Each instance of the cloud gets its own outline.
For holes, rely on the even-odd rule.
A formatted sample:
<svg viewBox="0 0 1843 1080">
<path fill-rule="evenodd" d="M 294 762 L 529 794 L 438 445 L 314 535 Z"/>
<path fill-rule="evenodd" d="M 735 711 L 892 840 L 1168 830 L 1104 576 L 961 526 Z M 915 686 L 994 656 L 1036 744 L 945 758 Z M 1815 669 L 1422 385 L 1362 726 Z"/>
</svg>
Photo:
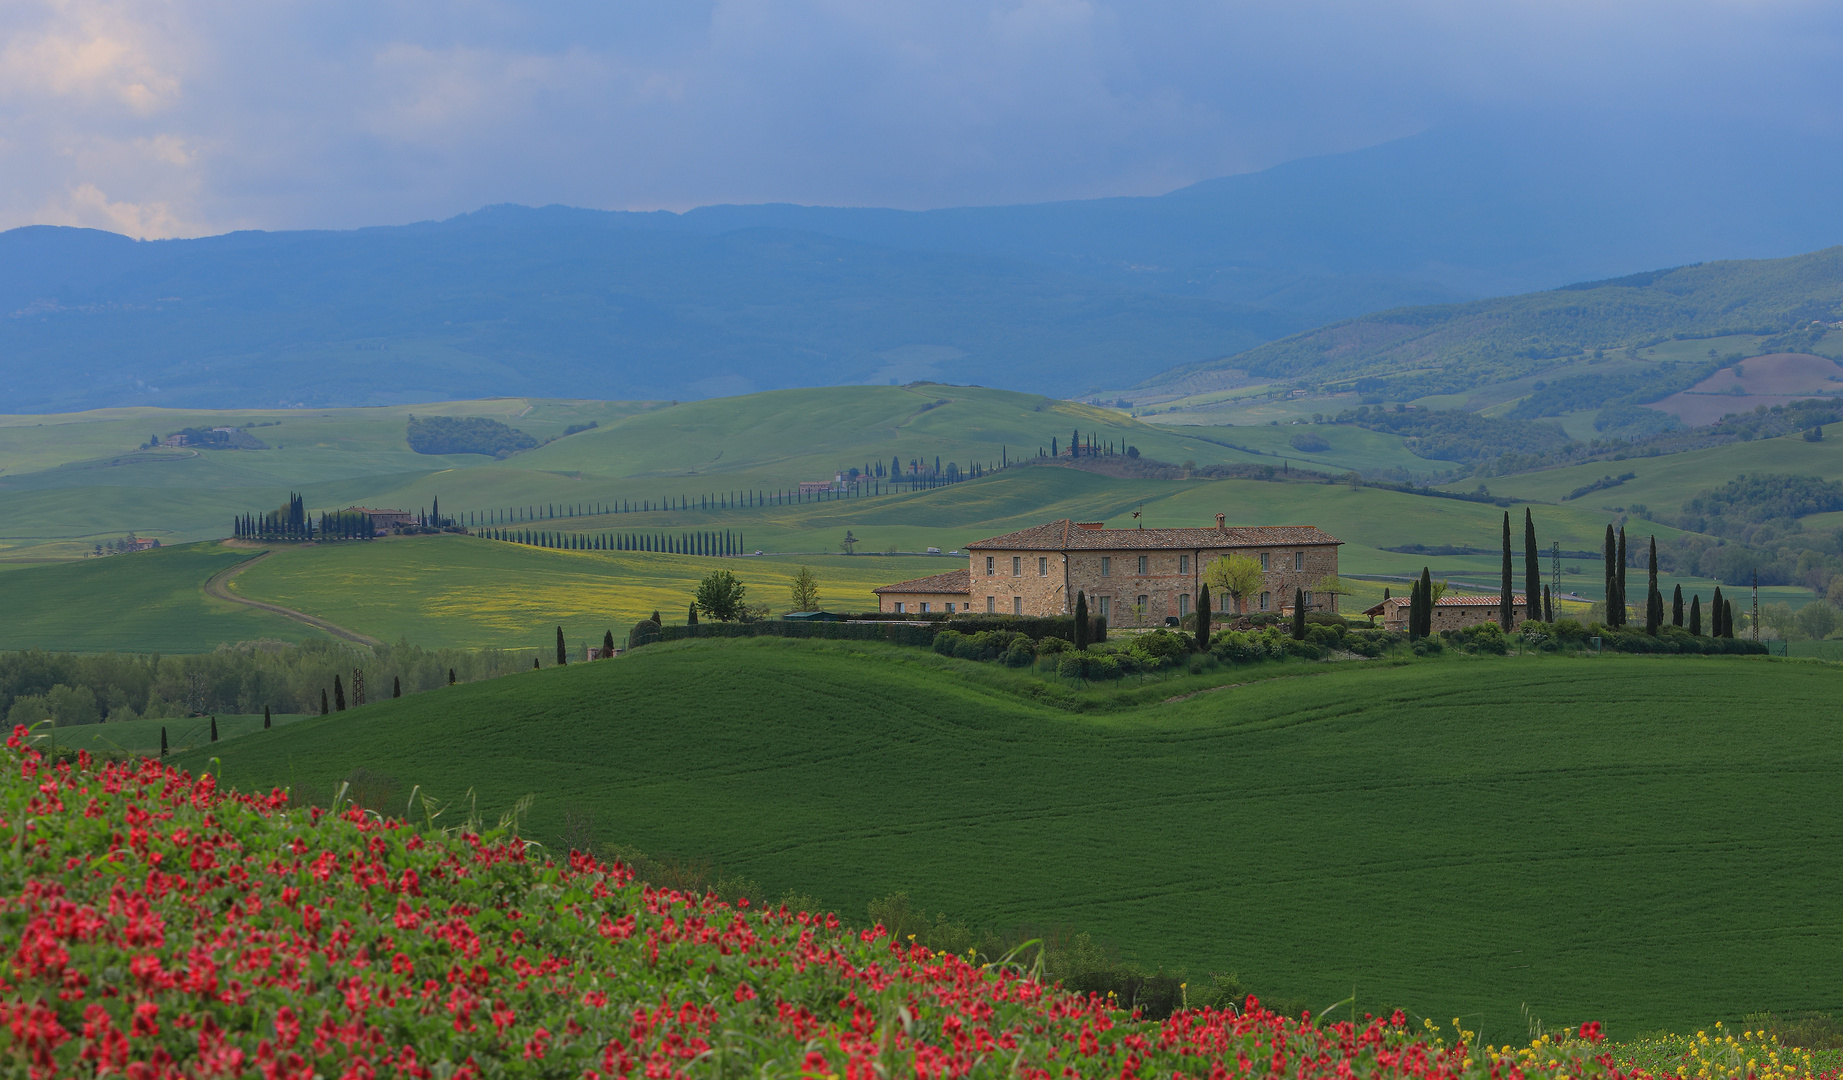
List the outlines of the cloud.
<svg viewBox="0 0 1843 1080">
<path fill-rule="evenodd" d="M 1303 156 L 1352 149 L 1454 121 L 1525 114 L 1754 120 L 1796 132 L 1837 133 L 1843 8 L 1810 2 L 1517 0 L 1485 6 L 1456 0 L 1124 3 L 1117 0 L 747 0 L 434 4 L 396 0 L 298 2 L 17 0 L 0 13 L 0 228 L 46 220 L 123 221 L 153 236 L 241 227 L 341 227 L 439 217 L 502 201 L 631 208 L 770 201 L 916 207 L 1149 193 Z"/>
</svg>

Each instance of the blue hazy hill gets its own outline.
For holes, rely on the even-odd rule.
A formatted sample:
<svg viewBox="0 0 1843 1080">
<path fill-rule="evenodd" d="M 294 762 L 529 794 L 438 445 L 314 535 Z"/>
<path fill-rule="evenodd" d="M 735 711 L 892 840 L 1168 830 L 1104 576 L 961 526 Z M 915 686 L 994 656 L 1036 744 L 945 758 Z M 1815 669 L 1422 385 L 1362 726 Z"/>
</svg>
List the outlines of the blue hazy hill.
<svg viewBox="0 0 1843 1080">
<path fill-rule="evenodd" d="M 1697 261 L 1791 255 L 1843 241 L 1843 156 L 1838 143 L 1750 130 L 1599 129 L 1554 125 L 1453 127 L 1362 150 L 1200 183 L 1162 196 L 919 211 L 762 205 L 705 207 L 681 214 L 494 207 L 445 221 L 337 232 L 244 232 L 194 240 L 141 242 L 88 230 L 35 227 L 0 233 L 0 411 L 41 411 L 133 403 L 205 406 L 381 403 L 501 394 L 622 398 L 687 398 L 768 388 L 929 378 L 1063 394 L 1136 383 L 1174 367 L 1204 363 L 1329 322 L 1383 309 L 1497 296 Z"/>
</svg>

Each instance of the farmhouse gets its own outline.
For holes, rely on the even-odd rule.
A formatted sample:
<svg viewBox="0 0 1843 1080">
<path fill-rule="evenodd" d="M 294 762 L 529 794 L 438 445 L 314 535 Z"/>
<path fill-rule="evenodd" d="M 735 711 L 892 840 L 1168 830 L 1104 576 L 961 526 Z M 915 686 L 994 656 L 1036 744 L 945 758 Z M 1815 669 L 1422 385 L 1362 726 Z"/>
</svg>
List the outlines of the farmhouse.
<svg viewBox="0 0 1843 1080">
<path fill-rule="evenodd" d="M 880 611 L 895 613 L 926 613 L 937 612 L 952 613 L 970 610 L 968 603 L 970 575 L 966 568 L 881 587 L 872 591 L 879 597 Z"/>
<path fill-rule="evenodd" d="M 1337 595 L 1320 590 L 1320 584 L 1337 575 L 1339 540 L 1312 526 L 1230 527 L 1219 513 L 1214 528 L 1108 529 L 1100 523 L 1079 523 L 1066 519 L 969 544 L 969 569 L 877 588 L 883 612 L 920 611 L 916 604 L 929 603 L 927 610 L 1042 616 L 1071 614 L 1077 593 L 1086 593 L 1092 614 L 1107 616 L 1114 626 L 1157 625 L 1195 611 L 1208 565 L 1223 555 L 1244 555 L 1259 562 L 1264 576 L 1259 590 L 1238 604 L 1228 597 L 1211 597 L 1214 611 L 1290 611 L 1296 589 L 1302 592 L 1307 610 L 1336 612 Z"/>
<path fill-rule="evenodd" d="M 384 536 L 391 528 L 415 524 L 415 516 L 408 512 L 399 510 L 367 508 L 353 505 L 340 513 L 345 514 L 362 514 L 367 516 L 374 534 Z"/>
<path fill-rule="evenodd" d="M 1434 633 L 1490 622 L 1496 622 L 1500 612 L 1500 597 L 1488 595 L 1442 596 L 1435 601 L 1431 614 L 1431 629 Z M 1382 616 L 1384 628 L 1399 632 L 1408 632 L 1409 597 L 1392 597 L 1362 613 L 1371 617 Z M 1527 609 L 1524 596 L 1513 596 L 1512 629 L 1524 622 Z"/>
</svg>

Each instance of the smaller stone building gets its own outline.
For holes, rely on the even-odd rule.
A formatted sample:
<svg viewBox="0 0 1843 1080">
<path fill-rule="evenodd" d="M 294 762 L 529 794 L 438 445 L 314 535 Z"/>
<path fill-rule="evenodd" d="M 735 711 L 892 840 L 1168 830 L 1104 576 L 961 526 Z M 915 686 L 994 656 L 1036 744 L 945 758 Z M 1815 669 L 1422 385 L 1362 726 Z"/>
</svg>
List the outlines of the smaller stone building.
<svg viewBox="0 0 1843 1080">
<path fill-rule="evenodd" d="M 1500 597 L 1489 595 L 1448 595 L 1435 601 L 1431 619 L 1431 630 L 1435 633 L 1490 622 L 1497 622 L 1500 610 Z M 1371 617 L 1381 616 L 1384 627 L 1393 631 L 1407 633 L 1410 597 L 1393 597 L 1365 610 L 1364 614 Z M 1512 630 L 1525 622 L 1526 606 L 1525 596 L 1513 596 Z"/>
<path fill-rule="evenodd" d="M 890 613 L 954 613 L 967 610 L 970 587 L 970 570 L 964 568 L 873 589 L 878 597 L 880 611 Z"/>
</svg>

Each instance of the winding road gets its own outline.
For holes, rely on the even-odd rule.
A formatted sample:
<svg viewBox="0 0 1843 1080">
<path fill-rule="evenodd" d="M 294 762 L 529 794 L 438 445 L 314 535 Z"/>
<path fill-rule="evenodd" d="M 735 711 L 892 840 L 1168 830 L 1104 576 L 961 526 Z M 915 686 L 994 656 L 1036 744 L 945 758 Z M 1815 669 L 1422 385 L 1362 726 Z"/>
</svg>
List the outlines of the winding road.
<svg viewBox="0 0 1843 1080">
<path fill-rule="evenodd" d="M 277 605 L 251 599 L 234 594 L 227 587 L 230 580 L 271 556 L 272 552 L 265 551 L 255 557 L 218 572 L 208 579 L 204 585 L 205 592 L 216 598 L 266 611 L 304 624 L 323 631 L 339 638 L 369 647 L 382 646 L 382 642 L 315 616 Z"/>
</svg>

